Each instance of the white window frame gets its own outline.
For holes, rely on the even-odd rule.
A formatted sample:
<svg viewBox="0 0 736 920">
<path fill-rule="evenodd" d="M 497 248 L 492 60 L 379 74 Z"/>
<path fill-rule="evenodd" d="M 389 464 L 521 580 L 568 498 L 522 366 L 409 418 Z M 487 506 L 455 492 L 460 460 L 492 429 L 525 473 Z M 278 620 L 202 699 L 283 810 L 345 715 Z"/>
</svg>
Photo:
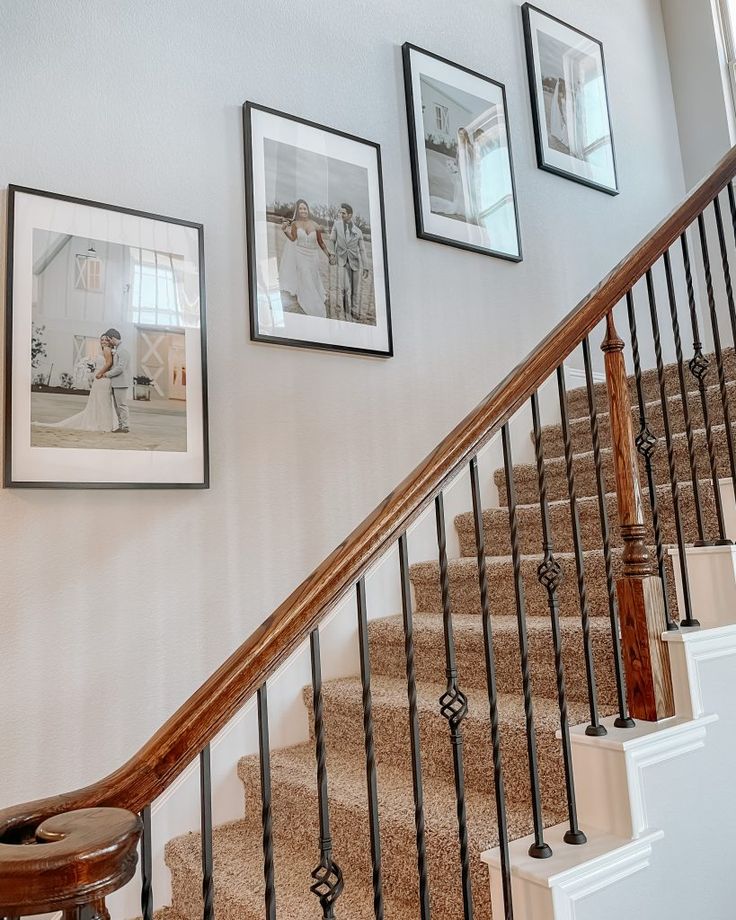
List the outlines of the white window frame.
<svg viewBox="0 0 736 920">
<path fill-rule="evenodd" d="M 733 131 L 733 121 L 736 117 L 736 30 L 736 9 L 732 12 L 730 0 L 717 0 L 717 7 L 722 43 L 722 50 L 724 62 L 728 75 L 728 85 L 730 90 L 731 116 L 731 122 Z"/>
<path fill-rule="evenodd" d="M 438 131 L 444 134 L 449 134 L 449 108 L 441 103 L 434 103 L 435 109 L 435 124 Z"/>
</svg>

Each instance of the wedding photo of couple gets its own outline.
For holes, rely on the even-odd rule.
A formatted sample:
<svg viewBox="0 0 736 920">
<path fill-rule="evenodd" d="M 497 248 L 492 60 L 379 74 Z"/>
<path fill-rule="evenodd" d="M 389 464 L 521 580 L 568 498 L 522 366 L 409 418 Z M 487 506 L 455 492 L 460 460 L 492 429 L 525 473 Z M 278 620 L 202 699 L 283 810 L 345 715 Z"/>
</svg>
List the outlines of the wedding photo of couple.
<svg viewBox="0 0 736 920">
<path fill-rule="evenodd" d="M 269 255 L 277 267 L 280 302 L 283 313 L 299 313 L 319 318 L 366 325 L 376 325 L 376 311 L 369 213 L 369 190 L 366 170 L 356 165 L 273 141 L 266 140 L 266 159 L 268 199 L 267 216 Z"/>
<path fill-rule="evenodd" d="M 185 279 L 174 254 L 35 229 L 31 349 L 31 447 L 143 451 L 187 451 L 186 384 L 186 328 L 193 324 Z"/>
</svg>

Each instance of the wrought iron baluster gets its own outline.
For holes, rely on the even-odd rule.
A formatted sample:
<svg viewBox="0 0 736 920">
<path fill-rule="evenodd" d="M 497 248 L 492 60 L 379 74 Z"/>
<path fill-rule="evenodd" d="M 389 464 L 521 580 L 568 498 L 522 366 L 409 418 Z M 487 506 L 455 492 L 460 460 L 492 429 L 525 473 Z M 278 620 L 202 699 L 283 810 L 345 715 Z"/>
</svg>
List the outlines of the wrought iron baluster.
<svg viewBox="0 0 736 920">
<path fill-rule="evenodd" d="M 421 920 L 429 920 L 430 913 L 429 890 L 426 851 L 424 805 L 416 681 L 414 655 L 413 626 L 407 540 L 405 532 L 399 538 L 398 544 L 405 646 L 406 669 L 409 710 L 409 723 L 411 750 L 413 790 L 414 798 L 420 909 Z"/>
<path fill-rule="evenodd" d="M 499 724 L 497 683 L 492 635 L 492 626 L 488 595 L 484 529 L 477 460 L 474 456 L 469 464 L 480 597 L 482 617 L 487 690 L 488 694 L 494 775 L 494 790 L 496 805 L 504 912 L 504 920 L 513 920 L 513 909 L 507 820 Z"/>
<path fill-rule="evenodd" d="M 680 329 L 677 307 L 677 301 L 673 279 L 671 259 L 669 249 L 663 254 L 664 265 L 677 365 L 679 386 L 684 420 L 692 485 L 698 536 L 697 545 L 703 545 L 705 541 L 701 499 L 693 433 L 685 378 Z"/>
<path fill-rule="evenodd" d="M 374 896 L 374 913 L 377 920 L 383 920 L 384 912 L 384 902 L 382 884 L 380 835 L 376 767 L 372 710 L 370 659 L 368 636 L 367 609 L 365 583 L 363 577 L 356 584 L 360 664 L 361 672 L 363 717 L 368 797 L 369 825 L 372 867 L 372 880 Z"/>
<path fill-rule="evenodd" d="M 214 920 L 213 844 L 212 835 L 213 831 L 211 795 L 211 764 L 210 747 L 208 743 L 200 754 L 200 776 L 202 868 L 203 920 Z"/>
<path fill-rule="evenodd" d="M 642 382 L 640 356 L 635 308 L 632 289 L 626 295 L 627 309 L 631 340 L 639 414 L 640 428 L 635 440 L 638 453 L 644 458 L 653 524 L 658 574 L 662 583 L 665 626 L 670 631 L 673 626 L 669 605 L 665 564 L 656 484 L 652 464 L 652 458 L 657 446 L 657 439 L 649 427 L 646 415 L 646 405 Z"/>
<path fill-rule="evenodd" d="M 698 218 L 698 223 L 710 316 L 720 395 L 723 407 L 726 439 L 729 451 L 729 459 L 731 466 L 733 485 L 736 492 L 736 472 L 734 468 L 734 459 L 730 407 L 724 369 L 720 333 L 716 307 L 712 274 L 704 215 L 700 214 Z"/>
<path fill-rule="evenodd" d="M 470 864 L 464 776 L 462 724 L 468 710 L 467 699 L 459 686 L 451 608 L 443 495 L 440 491 L 435 500 L 436 524 L 437 533 L 446 667 L 446 690 L 439 700 L 442 715 L 447 719 L 450 730 L 452 748 L 461 868 L 461 882 L 465 920 L 472 920 L 473 908 L 470 871 Z"/>
<path fill-rule="evenodd" d="M 680 509 L 679 485 L 672 437 L 669 419 L 668 400 L 667 396 L 655 291 L 652 270 L 646 272 L 646 280 L 654 345 L 663 422 L 668 461 L 668 467 L 679 556 L 683 599 L 686 614 L 681 620 L 682 626 L 696 626 L 700 624 L 693 619 L 685 544 Z M 666 624 L 668 630 L 678 629 L 669 616 Z"/>
<path fill-rule="evenodd" d="M 324 920 L 334 920 L 334 906 L 344 887 L 343 873 L 340 867 L 333 859 L 330 825 L 324 715 L 319 631 L 316 627 L 310 634 L 310 648 L 313 694 L 314 725 L 316 754 L 320 843 L 320 860 L 310 875 L 314 881 L 309 890 L 316 895 L 320 903 Z"/>
<path fill-rule="evenodd" d="M 147 805 L 140 813 L 143 827 L 141 837 L 141 875 L 142 879 L 141 902 L 142 916 L 143 920 L 153 920 L 152 858 L 151 813 L 151 806 Z"/>
<path fill-rule="evenodd" d="M 586 843 L 587 837 L 580 829 L 578 822 L 572 766 L 572 760 L 566 692 L 557 594 L 557 590 L 562 581 L 561 566 L 554 556 L 548 505 L 544 455 L 537 392 L 531 395 L 531 403 L 542 529 L 543 559 L 537 570 L 538 580 L 547 592 L 552 631 L 557 691 L 560 714 L 561 739 L 568 810 L 569 828 L 564 837 L 565 842 L 576 845 Z"/>
<path fill-rule="evenodd" d="M 715 196 L 713 203 L 720 249 L 726 294 L 734 347 L 736 348 L 736 307 L 734 303 L 734 295 L 719 197 Z M 732 485 L 736 499 L 736 457 L 734 452 L 733 431 L 731 423 L 730 402 L 728 395 L 722 357 L 719 353 L 720 349 L 720 336 L 716 355 L 721 393 L 723 403 L 726 440 L 728 451 Z M 717 337 L 714 327 L 714 348 Z M 715 323 L 715 310 L 712 314 Z"/>
<path fill-rule="evenodd" d="M 706 435 L 706 443 L 718 529 L 717 545 L 727 544 L 732 542 L 725 537 L 725 524 L 722 500 L 719 486 L 719 482 L 706 385 L 706 380 L 709 367 L 709 359 L 704 355 L 700 334 L 689 249 L 686 233 L 683 233 L 680 238 L 684 266 L 693 341 L 693 356 L 688 365 L 690 371 L 697 383 L 699 391 Z"/>
<path fill-rule="evenodd" d="M 568 490 L 579 600 L 580 605 L 590 718 L 590 723 L 586 728 L 586 734 L 592 736 L 602 736 L 607 734 L 605 727 L 600 723 L 597 702 L 597 692 L 590 630 L 590 618 L 585 577 L 584 558 L 581 538 L 575 479 L 572 447 L 570 435 L 567 396 L 564 378 L 564 368 L 561 364 L 557 370 L 557 378 Z"/>
<path fill-rule="evenodd" d="M 623 670 L 618 607 L 613 572 L 609 525 L 606 504 L 606 489 L 601 458 L 599 428 L 589 340 L 587 335 L 582 341 L 588 403 L 599 509 L 599 515 L 603 545 L 610 623 L 619 714 L 615 720 L 615 726 L 621 728 L 629 728 L 634 726 L 634 720 L 630 718 L 627 706 L 625 682 Z"/>
<path fill-rule="evenodd" d="M 265 914 L 266 920 L 276 920 L 275 895 L 272 806 L 269 724 L 268 717 L 267 684 L 265 683 L 257 690 L 257 703 L 259 742 L 259 757 L 262 812 L 262 836 Z"/>
<path fill-rule="evenodd" d="M 521 571 L 521 557 L 518 538 L 518 524 L 512 454 L 508 423 L 502 427 L 502 439 L 511 543 L 518 631 L 520 648 L 524 705 L 533 821 L 534 827 L 534 841 L 529 849 L 530 856 L 537 858 L 549 858 L 552 854 L 552 850 L 544 840 L 544 828 L 538 767 L 536 736 L 535 732 L 529 659 L 524 589 Z"/>
</svg>

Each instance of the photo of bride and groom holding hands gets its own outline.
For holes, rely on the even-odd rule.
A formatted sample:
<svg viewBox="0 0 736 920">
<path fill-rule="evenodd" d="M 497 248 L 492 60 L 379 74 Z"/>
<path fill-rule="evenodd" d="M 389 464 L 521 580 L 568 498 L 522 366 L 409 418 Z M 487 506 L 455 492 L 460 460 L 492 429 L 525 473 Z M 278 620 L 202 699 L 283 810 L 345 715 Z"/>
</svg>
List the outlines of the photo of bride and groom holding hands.
<svg viewBox="0 0 736 920">
<path fill-rule="evenodd" d="M 313 217 L 307 200 L 300 198 L 296 203 L 292 217 L 281 221 L 281 232 L 286 241 L 279 260 L 279 284 L 282 294 L 287 294 L 284 310 L 297 309 L 310 316 L 360 323 L 375 323 L 372 286 L 368 284 L 370 276 L 370 260 L 363 232 L 356 222 L 353 206 L 347 202 L 342 202 L 328 235 Z M 326 265 L 335 270 L 334 274 L 328 269 L 328 291 L 323 278 L 323 255 L 327 260 Z"/>
</svg>

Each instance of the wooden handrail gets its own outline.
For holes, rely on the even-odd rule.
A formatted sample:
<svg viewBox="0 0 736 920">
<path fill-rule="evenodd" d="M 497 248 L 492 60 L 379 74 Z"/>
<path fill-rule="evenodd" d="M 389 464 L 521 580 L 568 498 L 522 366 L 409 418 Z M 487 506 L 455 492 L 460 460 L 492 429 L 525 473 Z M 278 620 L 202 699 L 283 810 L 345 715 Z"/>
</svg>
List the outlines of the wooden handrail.
<svg viewBox="0 0 736 920">
<path fill-rule="evenodd" d="M 103 780 L 76 791 L 0 811 L 0 839 L 20 839 L 48 817 L 63 812 L 99 806 L 121 807 L 137 812 L 158 797 L 254 694 L 260 685 L 284 662 L 384 551 L 392 545 L 450 479 L 527 400 L 668 249 L 736 175 L 736 146 L 720 161 L 715 170 L 584 299 L 574 308 L 527 358 L 512 371 L 324 561 L 221 666 L 128 762 Z"/>
</svg>

